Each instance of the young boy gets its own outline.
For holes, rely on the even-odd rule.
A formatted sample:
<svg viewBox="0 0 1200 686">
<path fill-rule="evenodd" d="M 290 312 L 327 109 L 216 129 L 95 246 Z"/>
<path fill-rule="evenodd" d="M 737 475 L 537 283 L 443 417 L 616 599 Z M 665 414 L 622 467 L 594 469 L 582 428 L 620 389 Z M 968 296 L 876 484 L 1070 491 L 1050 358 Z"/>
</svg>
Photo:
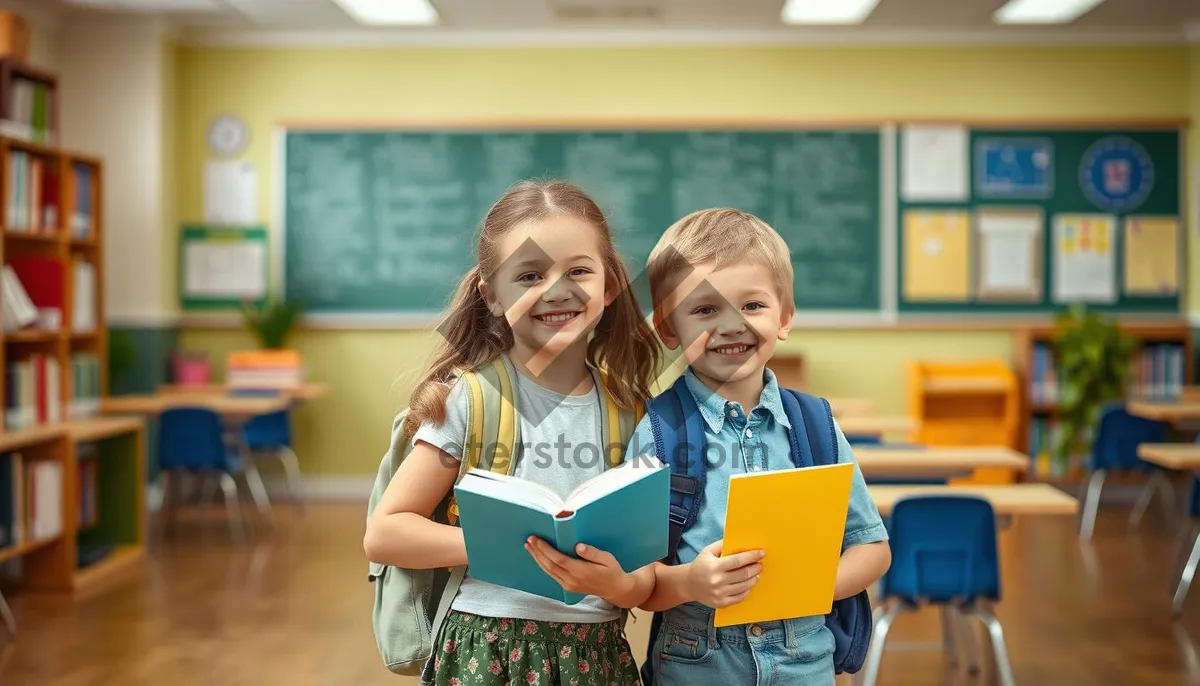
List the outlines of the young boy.
<svg viewBox="0 0 1200 686">
<path fill-rule="evenodd" d="M 771 562 L 760 550 L 720 557 L 730 475 L 740 473 L 791 468 L 788 421 L 775 377 L 766 366 L 778 343 L 787 337 L 794 311 L 792 266 L 788 246 L 770 226 L 750 214 L 731 209 L 710 209 L 689 214 L 669 228 L 653 251 L 648 263 L 656 326 L 666 346 L 681 350 L 688 364 L 685 383 L 703 414 L 706 473 L 697 521 L 683 531 L 678 548 L 678 564 L 657 566 L 654 592 L 641 608 L 664 613 L 660 630 L 647 656 L 656 684 L 776 684 L 827 686 L 834 685 L 834 637 L 821 616 L 719 628 L 713 626 L 713 608 L 735 603 L 752 593 L 760 569 Z M 885 528 L 856 465 L 834 598 L 853 597 L 879 579 L 891 564 Z M 629 444 L 628 460 L 655 450 L 649 417 L 643 419 Z M 854 462 L 851 448 L 835 421 L 840 462 Z"/>
</svg>

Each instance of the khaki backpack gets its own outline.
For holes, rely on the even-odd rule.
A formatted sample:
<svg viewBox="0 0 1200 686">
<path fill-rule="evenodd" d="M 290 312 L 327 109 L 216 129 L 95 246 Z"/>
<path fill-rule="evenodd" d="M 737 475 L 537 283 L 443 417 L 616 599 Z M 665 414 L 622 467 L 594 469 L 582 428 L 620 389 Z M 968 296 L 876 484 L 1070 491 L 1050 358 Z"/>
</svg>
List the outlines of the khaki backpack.
<svg viewBox="0 0 1200 686">
<path fill-rule="evenodd" d="M 396 675 L 422 675 L 430 661 L 440 628 L 466 572 L 466 567 L 427 569 L 406 569 L 370 562 L 368 578 L 374 585 L 373 626 L 378 648 L 386 668 Z M 511 363 L 505 358 L 459 376 L 459 383 L 465 383 L 468 394 L 467 432 L 458 480 L 474 467 L 512 475 L 519 460 L 520 428 Z M 645 411 L 641 406 L 635 411 L 621 410 L 605 388 L 606 374 L 594 369 L 602 392 L 601 443 L 607 448 L 606 468 L 622 464 L 626 445 Z M 389 447 L 382 460 L 368 505 L 369 520 L 399 466 L 411 451 L 411 435 L 403 429 L 409 411 L 407 407 L 394 419 Z M 457 526 L 458 516 L 452 490 L 433 513 L 432 520 Z"/>
</svg>

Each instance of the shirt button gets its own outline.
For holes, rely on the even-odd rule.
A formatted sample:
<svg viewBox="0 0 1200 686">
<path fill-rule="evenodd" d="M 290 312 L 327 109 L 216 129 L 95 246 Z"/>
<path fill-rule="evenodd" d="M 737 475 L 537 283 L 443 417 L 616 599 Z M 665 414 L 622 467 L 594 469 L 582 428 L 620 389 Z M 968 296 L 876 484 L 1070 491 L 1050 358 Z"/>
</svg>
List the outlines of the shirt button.
<svg viewBox="0 0 1200 686">
<path fill-rule="evenodd" d="M 746 429 L 745 434 L 746 438 L 751 438 L 753 437 L 753 433 L 751 429 Z"/>
<path fill-rule="evenodd" d="M 753 624 L 750 630 L 753 636 L 758 637 L 762 635 L 763 631 L 762 627 L 757 624 Z"/>
<path fill-rule="evenodd" d="M 736 409 L 732 407 L 729 411 L 730 416 L 733 417 L 737 417 L 738 413 Z"/>
</svg>

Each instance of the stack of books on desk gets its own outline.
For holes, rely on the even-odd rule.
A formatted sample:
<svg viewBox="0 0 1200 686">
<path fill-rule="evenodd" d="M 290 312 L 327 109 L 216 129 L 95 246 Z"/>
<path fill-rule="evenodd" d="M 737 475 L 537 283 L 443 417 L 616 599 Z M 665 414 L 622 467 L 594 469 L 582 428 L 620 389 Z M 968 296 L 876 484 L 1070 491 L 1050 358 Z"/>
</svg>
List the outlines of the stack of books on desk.
<svg viewBox="0 0 1200 686">
<path fill-rule="evenodd" d="M 304 380 L 304 372 L 301 356 L 297 350 L 253 350 L 232 352 L 227 358 L 226 369 L 227 384 L 234 389 L 290 389 L 302 387 Z"/>
</svg>

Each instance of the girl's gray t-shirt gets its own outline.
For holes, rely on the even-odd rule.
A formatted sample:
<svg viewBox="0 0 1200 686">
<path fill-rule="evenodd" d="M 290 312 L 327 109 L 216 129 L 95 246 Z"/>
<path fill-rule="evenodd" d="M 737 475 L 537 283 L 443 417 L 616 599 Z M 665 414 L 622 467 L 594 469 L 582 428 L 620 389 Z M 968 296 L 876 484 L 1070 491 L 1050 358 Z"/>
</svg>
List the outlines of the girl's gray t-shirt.
<svg viewBox="0 0 1200 686">
<path fill-rule="evenodd" d="M 596 386 L 585 395 L 564 395 L 548 390 L 516 370 L 509 361 L 505 361 L 516 386 L 517 407 L 521 421 L 521 450 L 513 475 L 545 486 L 564 498 L 576 487 L 604 470 L 601 442 L 601 407 Z M 598 596 L 589 596 L 573 605 L 471 578 L 469 568 L 452 606 L 454 610 L 490 617 L 578 623 L 609 622 L 620 617 L 620 609 Z M 425 422 L 411 440 L 427 442 L 461 461 L 466 437 L 467 395 L 457 383 L 447 397 L 447 420 L 440 426 Z M 522 546 L 513 550 L 513 555 L 530 555 Z"/>
</svg>

